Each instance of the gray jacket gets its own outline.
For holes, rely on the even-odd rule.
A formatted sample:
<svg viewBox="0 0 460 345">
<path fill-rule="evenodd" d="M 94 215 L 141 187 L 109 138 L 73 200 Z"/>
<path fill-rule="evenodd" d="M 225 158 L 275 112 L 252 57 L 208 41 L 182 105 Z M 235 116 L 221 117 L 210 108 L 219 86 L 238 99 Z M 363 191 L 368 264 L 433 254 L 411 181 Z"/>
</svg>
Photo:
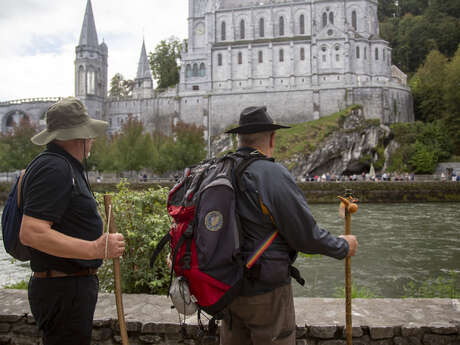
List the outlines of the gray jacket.
<svg viewBox="0 0 460 345">
<path fill-rule="evenodd" d="M 298 252 L 313 254 L 321 254 L 342 260 L 347 255 L 349 248 L 346 240 L 332 235 L 327 231 L 319 227 L 312 215 L 304 195 L 287 169 L 280 164 L 266 160 L 258 160 L 249 165 L 240 179 L 245 193 L 239 193 L 237 201 L 237 209 L 240 216 L 242 232 L 242 252 L 249 256 L 275 229 L 279 229 L 279 234 L 270 246 L 259 259 L 257 263 L 252 269 L 255 273 L 245 284 L 243 295 L 254 295 L 266 292 L 290 282 L 289 267 L 295 260 Z M 272 220 L 262 212 L 261 201 L 272 215 Z M 238 151 L 251 151 L 251 148 L 243 148 Z"/>
</svg>

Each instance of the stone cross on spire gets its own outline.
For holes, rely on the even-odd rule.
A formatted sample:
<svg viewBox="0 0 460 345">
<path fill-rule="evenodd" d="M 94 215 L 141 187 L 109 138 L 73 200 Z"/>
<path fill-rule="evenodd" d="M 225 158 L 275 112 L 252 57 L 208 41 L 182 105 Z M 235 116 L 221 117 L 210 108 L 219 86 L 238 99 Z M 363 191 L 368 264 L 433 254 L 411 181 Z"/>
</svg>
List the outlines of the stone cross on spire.
<svg viewBox="0 0 460 345">
<path fill-rule="evenodd" d="M 87 3 L 84 19 L 80 37 L 79 44 L 81 46 L 87 46 L 98 47 L 98 41 L 95 23 L 91 4 L 91 0 L 88 0 Z"/>
<path fill-rule="evenodd" d="M 142 45 L 140 58 L 139 60 L 137 74 L 136 79 L 143 79 L 147 78 L 151 79 L 152 77 L 149 63 L 148 58 L 146 52 L 145 43 L 144 39 Z"/>
</svg>

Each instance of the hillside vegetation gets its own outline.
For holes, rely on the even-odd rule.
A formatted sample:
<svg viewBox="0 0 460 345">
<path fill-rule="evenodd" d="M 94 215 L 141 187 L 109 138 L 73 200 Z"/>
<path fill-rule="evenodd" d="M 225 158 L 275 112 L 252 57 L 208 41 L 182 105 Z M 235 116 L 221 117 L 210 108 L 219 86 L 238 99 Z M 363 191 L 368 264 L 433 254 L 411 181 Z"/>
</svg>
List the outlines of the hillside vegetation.
<svg viewBox="0 0 460 345">
<path fill-rule="evenodd" d="M 350 114 L 351 111 L 361 107 L 358 105 L 353 105 L 341 111 L 312 121 L 291 125 L 291 128 L 277 131 L 275 156 L 276 160 L 285 161 L 296 155 L 300 155 L 306 158 L 317 149 L 318 146 L 331 134 L 338 130 L 343 119 Z"/>
</svg>

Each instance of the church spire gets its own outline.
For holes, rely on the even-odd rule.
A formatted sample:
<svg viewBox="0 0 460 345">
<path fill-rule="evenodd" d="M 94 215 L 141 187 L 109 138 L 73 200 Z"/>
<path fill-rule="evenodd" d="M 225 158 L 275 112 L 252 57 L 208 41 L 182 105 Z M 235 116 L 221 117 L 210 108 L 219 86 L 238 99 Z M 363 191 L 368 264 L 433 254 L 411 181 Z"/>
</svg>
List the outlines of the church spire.
<svg viewBox="0 0 460 345">
<path fill-rule="evenodd" d="M 88 0 L 87 3 L 84 19 L 80 37 L 79 46 L 87 46 L 98 47 L 98 41 L 95 23 L 91 4 L 91 0 Z"/>
<path fill-rule="evenodd" d="M 143 79 L 147 78 L 151 79 L 152 78 L 151 73 L 149 62 L 147 56 L 145 45 L 145 40 L 143 40 L 140 57 L 138 65 L 138 67 L 136 79 Z"/>
</svg>

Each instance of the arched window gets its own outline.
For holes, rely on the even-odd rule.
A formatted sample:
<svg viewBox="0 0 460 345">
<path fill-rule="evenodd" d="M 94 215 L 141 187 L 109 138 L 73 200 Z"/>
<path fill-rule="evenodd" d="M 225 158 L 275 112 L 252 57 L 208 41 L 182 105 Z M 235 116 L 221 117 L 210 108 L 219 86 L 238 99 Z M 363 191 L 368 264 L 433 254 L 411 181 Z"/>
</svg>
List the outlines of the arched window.
<svg viewBox="0 0 460 345">
<path fill-rule="evenodd" d="M 284 36 L 284 17 L 281 16 L 279 19 L 279 36 Z"/>
<path fill-rule="evenodd" d="M 205 69 L 205 65 L 206 64 L 202 63 L 200 65 L 200 71 L 199 69 L 200 77 L 204 77 L 206 73 Z"/>
<path fill-rule="evenodd" d="M 224 20 L 221 24 L 221 40 L 224 41 L 226 40 L 226 24 Z"/>
<path fill-rule="evenodd" d="M 356 58 L 359 59 L 360 57 L 360 48 L 358 45 L 356 48 Z"/>
<path fill-rule="evenodd" d="M 238 64 L 242 64 L 242 53 L 240 52 L 238 52 Z"/>
<path fill-rule="evenodd" d="M 78 93 L 79 95 L 83 95 L 85 94 L 86 86 L 85 74 L 84 67 L 82 66 L 79 67 L 78 76 Z"/>
<path fill-rule="evenodd" d="M 379 58 L 379 53 L 378 48 L 375 48 L 375 60 L 378 60 Z"/>
<path fill-rule="evenodd" d="M 305 50 L 306 49 L 302 48 L 300 50 L 300 60 L 305 60 Z"/>
<path fill-rule="evenodd" d="M 245 39 L 245 24 L 244 20 L 241 20 L 240 23 L 240 39 Z"/>
<path fill-rule="evenodd" d="M 357 30 L 357 16 L 356 11 L 352 11 L 352 27 L 355 29 L 353 30 Z"/>
<path fill-rule="evenodd" d="M 335 13 L 331 12 L 329 14 L 329 22 L 330 24 L 334 24 L 334 14 Z"/>
<path fill-rule="evenodd" d="M 264 18 L 260 18 L 259 21 L 259 35 L 260 37 L 264 37 Z"/>
<path fill-rule="evenodd" d="M 186 67 L 186 77 L 192 77 L 192 69 L 190 64 L 187 64 Z"/>
<path fill-rule="evenodd" d="M 327 24 L 327 14 L 325 11 L 322 16 L 322 27 L 325 27 Z"/>
<path fill-rule="evenodd" d="M 87 72 L 87 93 L 90 94 L 95 94 L 95 72 L 93 69 L 89 69 Z"/>
<path fill-rule="evenodd" d="M 264 52 L 260 51 L 258 53 L 258 61 L 259 63 L 263 63 L 263 53 Z"/>
<path fill-rule="evenodd" d="M 285 50 L 281 49 L 279 51 L 279 61 L 282 62 L 284 61 L 284 51 Z"/>
<path fill-rule="evenodd" d="M 217 56 L 218 60 L 218 66 L 222 66 L 222 54 L 219 53 Z"/>
<path fill-rule="evenodd" d="M 364 47 L 364 59 L 367 59 L 367 47 Z"/>
<path fill-rule="evenodd" d="M 303 14 L 301 14 L 299 20 L 299 34 L 305 34 L 305 18 Z"/>
<path fill-rule="evenodd" d="M 193 64 L 193 77 L 197 77 L 199 74 L 198 70 L 198 66 L 195 62 L 195 64 Z"/>
</svg>

